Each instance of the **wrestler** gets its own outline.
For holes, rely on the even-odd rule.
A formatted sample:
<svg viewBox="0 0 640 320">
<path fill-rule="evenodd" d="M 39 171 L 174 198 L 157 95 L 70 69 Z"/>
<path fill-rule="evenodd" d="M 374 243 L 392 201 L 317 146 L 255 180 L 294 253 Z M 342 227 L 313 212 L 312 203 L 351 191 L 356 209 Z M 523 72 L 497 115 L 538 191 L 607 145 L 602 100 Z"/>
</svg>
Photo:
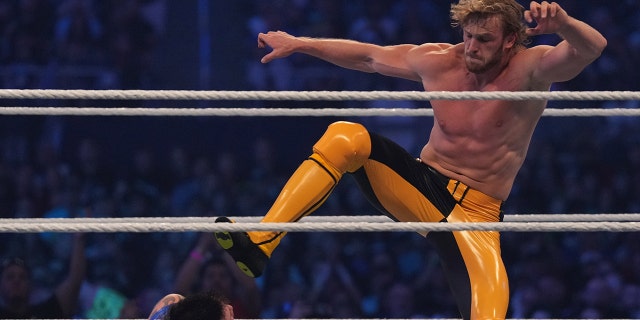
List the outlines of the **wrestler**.
<svg viewBox="0 0 640 320">
<path fill-rule="evenodd" d="M 211 293 L 199 293 L 185 297 L 179 294 L 172 293 L 165 296 L 157 302 L 150 314 L 149 320 L 234 320 L 233 308 L 224 297 Z"/>
<path fill-rule="evenodd" d="M 546 105 L 546 101 L 440 101 L 430 101 L 434 112 L 434 123 L 428 140 L 417 159 L 396 144 L 356 123 L 334 122 L 313 147 L 313 153 L 291 176 L 262 222 L 291 222 L 311 213 L 323 203 L 346 172 L 354 177 L 373 206 L 398 221 L 447 222 L 496 222 L 502 220 L 501 206 L 508 197 L 516 176 L 524 161 L 534 129 Z M 451 6 L 452 25 L 462 29 L 462 42 L 456 44 L 434 43 L 381 46 L 348 40 L 295 37 L 281 31 L 258 34 L 258 47 L 273 49 L 260 60 L 264 63 L 296 53 L 307 54 L 345 68 L 421 82 L 426 91 L 548 91 L 553 83 L 572 79 L 601 54 L 607 43 L 605 38 L 591 26 L 572 17 L 557 3 L 531 2 L 527 10 L 514 0 L 462 0 Z M 435 244 L 460 313 L 464 319 L 504 319 L 508 308 L 509 290 L 507 275 L 501 257 L 499 233 L 491 231 L 459 231 L 424 234 Z M 249 276 L 260 276 L 269 258 L 285 233 L 275 232 L 221 233 L 216 234 L 218 241 Z M 528 36 L 556 33 L 561 39 L 557 45 L 528 46 Z M 222 216 L 218 222 L 231 222 Z"/>
</svg>

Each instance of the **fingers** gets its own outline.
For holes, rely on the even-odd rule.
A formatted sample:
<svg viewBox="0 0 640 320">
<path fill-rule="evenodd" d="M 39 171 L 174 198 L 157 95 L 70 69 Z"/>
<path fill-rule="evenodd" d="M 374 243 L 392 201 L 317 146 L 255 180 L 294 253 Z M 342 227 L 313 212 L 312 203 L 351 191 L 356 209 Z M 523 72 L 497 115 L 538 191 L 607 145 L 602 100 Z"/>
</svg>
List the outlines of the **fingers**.
<svg viewBox="0 0 640 320">
<path fill-rule="evenodd" d="M 264 33 L 260 33 L 259 32 L 257 42 L 258 40 L 258 45 L 257 43 L 258 48 L 266 48 L 268 45 L 267 40 L 266 42 L 265 37 L 268 35 Z M 271 55 L 271 53 L 266 55 L 261 59 L 261 63 L 267 63 L 272 60 Z"/>
<path fill-rule="evenodd" d="M 261 63 L 267 63 L 274 59 L 270 56 L 272 56 L 272 53 L 270 53 L 266 55 L 261 59 Z"/>
<path fill-rule="evenodd" d="M 533 21 L 532 15 L 530 10 L 526 10 L 524 13 L 524 18 L 527 23 L 532 23 Z"/>
<path fill-rule="evenodd" d="M 266 44 L 263 38 L 266 35 L 263 33 L 259 33 L 258 36 L 258 40 L 257 38 L 258 45 L 257 43 L 258 48 L 263 48 L 267 45 Z"/>
<path fill-rule="evenodd" d="M 549 3 L 546 1 L 544 1 L 540 3 L 540 6 L 539 10 L 540 10 L 539 14 L 539 18 L 543 19 L 547 18 L 547 15 Z"/>
<path fill-rule="evenodd" d="M 547 17 L 553 18 L 556 16 L 559 10 L 559 5 L 555 2 L 550 3 L 546 1 L 539 2 L 531 1 L 529 10 L 525 11 L 524 16 L 525 20 L 529 23 L 533 22 L 533 20 L 544 19 L 549 18 Z"/>
<path fill-rule="evenodd" d="M 285 32 L 281 31 L 270 31 L 266 33 L 259 33 L 258 38 L 258 48 L 264 48 L 271 47 L 272 51 L 263 57 L 261 60 L 262 63 L 267 63 L 275 59 L 285 57 L 291 54 L 290 45 L 291 41 L 294 37 L 291 36 Z"/>
<path fill-rule="evenodd" d="M 566 21 L 567 13 L 555 2 L 544 1 L 540 2 L 532 1 L 530 4 L 529 9 L 523 13 L 523 18 L 527 23 L 531 24 L 535 23 L 536 25 L 526 30 L 526 34 L 529 36 L 533 36 L 543 34 L 556 32 L 561 25 Z"/>
<path fill-rule="evenodd" d="M 549 13 L 550 17 L 555 18 L 557 14 L 558 8 L 559 7 L 557 3 L 553 2 L 549 4 Z"/>
<path fill-rule="evenodd" d="M 536 28 L 527 28 L 526 31 L 526 35 L 529 36 L 535 36 L 540 34 L 539 30 Z"/>
<path fill-rule="evenodd" d="M 258 46 L 259 48 L 263 48 L 267 46 L 268 44 L 268 38 L 269 36 L 285 34 L 281 31 L 273 32 L 275 31 L 270 31 L 266 33 L 259 33 L 258 36 Z"/>
</svg>

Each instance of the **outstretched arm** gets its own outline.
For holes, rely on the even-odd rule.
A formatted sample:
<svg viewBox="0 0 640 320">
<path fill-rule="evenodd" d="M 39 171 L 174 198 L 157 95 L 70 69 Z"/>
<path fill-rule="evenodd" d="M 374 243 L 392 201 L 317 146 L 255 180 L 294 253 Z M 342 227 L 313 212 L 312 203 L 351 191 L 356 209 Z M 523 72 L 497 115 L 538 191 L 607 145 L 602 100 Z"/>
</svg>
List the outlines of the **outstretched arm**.
<svg viewBox="0 0 640 320">
<path fill-rule="evenodd" d="M 606 40 L 599 32 L 589 25 L 570 16 L 557 3 L 544 1 L 540 3 L 531 2 L 529 10 L 525 11 L 524 18 L 528 23 L 537 22 L 536 28 L 529 28 L 526 33 L 530 36 L 555 33 L 564 39 L 556 46 L 551 48 L 543 54 L 533 75 L 534 79 L 550 83 L 560 81 L 570 80 L 583 70 L 586 66 L 600 56 L 607 44 Z"/>
<path fill-rule="evenodd" d="M 420 77 L 410 68 L 406 61 L 407 53 L 417 46 L 408 44 L 392 46 L 381 46 L 349 40 L 337 39 L 325 39 L 302 37 L 295 37 L 285 32 L 279 31 L 258 34 L 258 48 L 264 48 L 269 47 L 273 50 L 261 59 L 261 63 L 267 63 L 278 58 L 284 58 L 294 53 L 303 53 L 329 62 L 344 68 L 372 73 L 376 72 L 384 75 L 420 81 Z"/>
<path fill-rule="evenodd" d="M 85 277 L 86 269 L 85 244 L 85 235 L 80 233 L 73 235 L 74 241 L 70 259 L 69 272 L 65 280 L 55 289 L 55 294 L 65 315 L 72 316 L 78 303 L 80 289 Z"/>
<path fill-rule="evenodd" d="M 217 242 L 215 244 L 214 255 L 221 256 L 223 261 L 230 273 L 230 275 L 234 280 L 238 294 L 237 298 L 241 301 L 243 308 L 246 308 L 247 314 L 254 318 L 259 318 L 262 305 L 260 290 L 255 279 L 248 276 L 241 271 L 236 264 L 235 260 L 228 254 L 224 254 L 224 252 Z"/>
<path fill-rule="evenodd" d="M 190 254 L 181 266 L 174 281 L 174 292 L 184 295 L 192 294 L 192 287 L 197 279 L 199 278 L 200 270 L 208 256 L 211 247 L 215 241 L 212 233 L 202 233 L 199 238 L 197 244 L 193 249 Z"/>
</svg>

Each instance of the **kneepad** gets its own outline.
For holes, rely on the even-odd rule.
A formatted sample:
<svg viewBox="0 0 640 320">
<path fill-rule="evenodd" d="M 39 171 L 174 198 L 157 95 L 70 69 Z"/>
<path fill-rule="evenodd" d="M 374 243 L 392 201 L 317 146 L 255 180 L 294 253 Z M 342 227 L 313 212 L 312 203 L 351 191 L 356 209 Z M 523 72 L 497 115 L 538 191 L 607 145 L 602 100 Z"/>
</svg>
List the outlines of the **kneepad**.
<svg viewBox="0 0 640 320">
<path fill-rule="evenodd" d="M 365 127 L 360 124 L 343 121 L 332 123 L 324 134 L 313 147 L 313 151 L 329 164 L 342 173 L 347 172 L 352 172 L 361 167 L 369 156 L 371 151 L 371 142 L 369 134 Z"/>
</svg>

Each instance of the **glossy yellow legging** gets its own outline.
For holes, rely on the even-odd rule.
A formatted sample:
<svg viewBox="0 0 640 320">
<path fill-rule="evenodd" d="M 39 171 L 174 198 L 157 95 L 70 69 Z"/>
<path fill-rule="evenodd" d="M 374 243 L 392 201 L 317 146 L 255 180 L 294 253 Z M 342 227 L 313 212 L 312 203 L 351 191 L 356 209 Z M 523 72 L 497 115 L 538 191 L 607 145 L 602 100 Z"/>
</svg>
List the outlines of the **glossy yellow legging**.
<svg viewBox="0 0 640 320">
<path fill-rule="evenodd" d="M 501 201 L 470 188 L 458 181 L 447 178 L 413 157 L 400 146 L 385 138 L 369 132 L 359 124 L 347 122 L 336 122 L 331 125 L 314 147 L 314 152 L 291 177 L 273 206 L 262 221 L 267 222 L 296 221 L 313 211 L 322 204 L 345 172 L 352 174 L 373 206 L 396 221 L 413 222 L 501 222 Z M 434 245 L 440 256 L 444 270 L 462 317 L 466 319 L 505 319 L 509 297 L 508 279 L 501 257 L 499 233 L 491 231 L 455 231 L 424 234 Z M 264 250 L 270 255 L 284 234 L 249 232 L 253 242 L 262 244 Z"/>
</svg>

